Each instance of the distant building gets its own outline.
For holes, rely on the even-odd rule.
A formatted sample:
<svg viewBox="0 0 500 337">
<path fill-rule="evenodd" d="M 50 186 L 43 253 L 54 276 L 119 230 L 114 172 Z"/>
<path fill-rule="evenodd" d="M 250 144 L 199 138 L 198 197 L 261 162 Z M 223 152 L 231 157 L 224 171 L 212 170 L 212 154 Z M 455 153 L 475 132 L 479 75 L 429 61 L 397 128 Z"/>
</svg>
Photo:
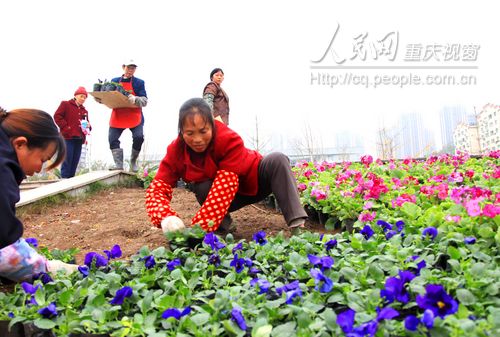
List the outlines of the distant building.
<svg viewBox="0 0 500 337">
<path fill-rule="evenodd" d="M 446 148 L 454 144 L 454 131 L 458 124 L 465 121 L 466 117 L 466 109 L 462 106 L 446 106 L 440 111 L 439 116 L 440 120 L 441 142 L 442 148 Z"/>
<path fill-rule="evenodd" d="M 435 150 L 435 145 L 432 133 L 429 129 L 425 128 L 422 115 L 418 113 L 407 113 L 402 115 L 401 115 L 399 123 L 399 140 L 398 142 L 399 146 L 396 151 L 398 158 L 415 158 L 427 156 Z"/>
<path fill-rule="evenodd" d="M 479 141 L 479 132 L 477 124 L 474 117 L 474 121 L 471 123 L 462 122 L 456 127 L 453 135 L 455 150 L 473 155 L 481 155 L 481 149 Z"/>
<path fill-rule="evenodd" d="M 486 104 L 482 109 L 477 116 L 477 121 L 479 137 L 479 141 L 481 149 L 481 153 L 484 154 L 496 150 L 500 150 L 500 105 Z"/>
</svg>

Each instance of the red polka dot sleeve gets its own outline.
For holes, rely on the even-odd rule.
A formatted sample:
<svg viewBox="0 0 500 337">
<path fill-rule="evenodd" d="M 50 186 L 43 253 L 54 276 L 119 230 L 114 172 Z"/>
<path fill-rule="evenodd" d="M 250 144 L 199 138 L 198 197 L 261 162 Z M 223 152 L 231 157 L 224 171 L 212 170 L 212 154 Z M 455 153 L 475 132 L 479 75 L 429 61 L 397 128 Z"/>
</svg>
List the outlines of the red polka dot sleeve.
<svg viewBox="0 0 500 337">
<path fill-rule="evenodd" d="M 170 216 L 177 216 L 177 213 L 171 209 L 170 204 L 172 197 L 172 189 L 170 185 L 159 179 L 154 179 L 146 191 L 146 209 L 151 221 L 156 227 L 160 228 L 161 222 L 165 217 Z"/>
<path fill-rule="evenodd" d="M 205 201 L 197 213 L 192 220 L 192 225 L 199 224 L 204 231 L 211 232 L 217 230 L 225 215 L 226 215 L 231 203 L 233 200 L 238 189 L 239 184 L 238 175 L 232 172 L 221 170 L 219 170 L 214 180 L 211 188 Z"/>
</svg>

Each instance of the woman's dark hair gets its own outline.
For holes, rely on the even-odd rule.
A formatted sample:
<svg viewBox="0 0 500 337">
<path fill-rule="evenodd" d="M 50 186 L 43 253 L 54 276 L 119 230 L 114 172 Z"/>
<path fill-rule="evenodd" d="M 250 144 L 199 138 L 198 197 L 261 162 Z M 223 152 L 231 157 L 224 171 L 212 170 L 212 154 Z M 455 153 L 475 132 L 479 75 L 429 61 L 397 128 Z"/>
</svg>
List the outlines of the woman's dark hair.
<svg viewBox="0 0 500 337">
<path fill-rule="evenodd" d="M 0 126 L 9 138 L 23 137 L 27 138 L 29 148 L 38 148 L 45 149 L 51 143 L 55 143 L 57 155 L 55 159 L 47 168 L 49 170 L 56 167 L 63 162 L 66 154 L 65 142 L 51 116 L 47 113 L 41 110 L 33 109 L 16 109 L 8 112 L 0 108 Z"/>
<path fill-rule="evenodd" d="M 182 138 L 183 127 L 185 123 L 188 119 L 192 122 L 194 121 L 194 117 L 197 113 L 201 116 L 205 123 L 209 124 L 212 129 L 212 140 L 215 135 L 215 124 L 213 116 L 210 108 L 208 104 L 204 99 L 200 98 L 192 98 L 185 102 L 181 107 L 179 112 L 178 129 L 178 134 L 183 144 L 184 143 L 183 136 Z"/>
<path fill-rule="evenodd" d="M 211 81 L 215 73 L 219 72 L 219 71 L 223 74 L 224 74 L 223 70 L 220 68 L 216 68 L 212 70 L 210 74 L 210 79 Z"/>
</svg>

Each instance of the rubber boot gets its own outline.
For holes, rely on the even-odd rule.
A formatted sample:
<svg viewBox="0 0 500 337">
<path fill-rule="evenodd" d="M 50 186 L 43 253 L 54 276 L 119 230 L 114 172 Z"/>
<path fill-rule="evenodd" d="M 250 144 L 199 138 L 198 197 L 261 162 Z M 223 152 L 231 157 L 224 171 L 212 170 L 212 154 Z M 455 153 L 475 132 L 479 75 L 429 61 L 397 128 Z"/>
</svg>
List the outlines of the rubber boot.
<svg viewBox="0 0 500 337">
<path fill-rule="evenodd" d="M 113 149 L 111 150 L 113 157 L 114 163 L 115 161 L 115 166 L 109 169 L 112 170 L 123 170 L 123 149 L 121 148 L 116 148 L 118 149 Z"/>
<path fill-rule="evenodd" d="M 132 172 L 136 172 L 138 171 L 138 167 L 137 162 L 140 151 L 138 151 L 132 148 L 132 150 L 130 160 L 130 171 Z"/>
</svg>

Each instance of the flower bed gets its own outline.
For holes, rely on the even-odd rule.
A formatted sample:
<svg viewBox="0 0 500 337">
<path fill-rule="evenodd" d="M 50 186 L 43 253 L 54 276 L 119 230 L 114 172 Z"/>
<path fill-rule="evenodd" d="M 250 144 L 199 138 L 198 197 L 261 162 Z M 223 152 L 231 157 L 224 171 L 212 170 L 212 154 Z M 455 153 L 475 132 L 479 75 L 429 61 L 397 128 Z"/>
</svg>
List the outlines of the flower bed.
<svg viewBox="0 0 500 337">
<path fill-rule="evenodd" d="M 0 293 L 0 320 L 9 320 L 11 325 L 31 323 L 56 335 L 166 336 L 496 336 L 500 331 L 500 274 L 498 249 L 500 242 L 499 187 L 500 170 L 498 157 L 493 156 L 476 159 L 446 156 L 421 162 L 407 161 L 374 164 L 366 156 L 361 164 L 301 164 L 296 168 L 304 202 L 309 206 L 329 216 L 328 226 L 348 221 L 353 222 L 354 232 L 321 235 L 307 232 L 289 239 L 279 235 L 268 238 L 264 232 L 255 233 L 254 240 L 237 242 L 229 234 L 224 240 L 212 234 L 206 234 L 198 227 L 169 235 L 171 249 L 159 248 L 152 251 L 145 247 L 129 260 L 120 260 L 120 247 L 115 245 L 108 251 L 88 253 L 79 273 L 50 279 L 45 274 L 32 284 L 22 283 L 10 294 Z"/>
</svg>

